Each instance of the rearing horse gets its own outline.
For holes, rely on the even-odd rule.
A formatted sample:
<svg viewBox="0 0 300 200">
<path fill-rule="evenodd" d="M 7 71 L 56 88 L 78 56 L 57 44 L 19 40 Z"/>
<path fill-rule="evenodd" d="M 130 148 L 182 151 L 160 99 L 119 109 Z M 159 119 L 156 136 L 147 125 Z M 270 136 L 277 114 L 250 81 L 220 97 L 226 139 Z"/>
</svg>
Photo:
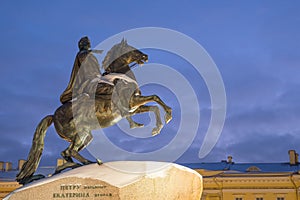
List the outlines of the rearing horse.
<svg viewBox="0 0 300 200">
<path fill-rule="evenodd" d="M 103 62 L 103 66 L 107 73 L 103 78 L 108 80 L 112 78 L 113 85 L 102 82 L 98 83 L 95 89 L 95 98 L 80 98 L 64 104 L 57 109 L 53 115 L 49 115 L 42 119 L 38 125 L 35 132 L 31 149 L 27 160 L 18 174 L 16 179 L 19 183 L 24 184 L 28 183 L 38 178 L 33 175 L 38 167 L 44 146 L 44 137 L 49 126 L 53 123 L 59 136 L 70 143 L 69 147 L 60 154 L 67 162 L 56 169 L 55 174 L 67 168 L 74 168 L 82 165 L 73 162 L 73 158 L 85 165 L 93 162 L 88 160 L 78 153 L 87 146 L 93 139 L 91 131 L 100 128 L 108 127 L 113 125 L 123 118 L 127 119 L 132 127 L 138 127 L 142 125 L 135 122 L 130 117 L 138 113 L 154 111 L 156 118 L 156 127 L 153 128 L 152 135 L 159 134 L 163 126 L 160 118 L 160 114 L 158 106 L 152 106 L 144 105 L 150 102 L 155 102 L 165 109 L 165 122 L 168 123 L 172 118 L 172 109 L 165 104 L 157 95 L 146 96 L 142 96 L 136 83 L 134 75 L 130 68 L 129 64 L 133 63 L 142 64 L 148 60 L 148 56 L 140 51 L 131 46 L 123 39 L 121 43 L 115 45 L 107 54 Z"/>
</svg>

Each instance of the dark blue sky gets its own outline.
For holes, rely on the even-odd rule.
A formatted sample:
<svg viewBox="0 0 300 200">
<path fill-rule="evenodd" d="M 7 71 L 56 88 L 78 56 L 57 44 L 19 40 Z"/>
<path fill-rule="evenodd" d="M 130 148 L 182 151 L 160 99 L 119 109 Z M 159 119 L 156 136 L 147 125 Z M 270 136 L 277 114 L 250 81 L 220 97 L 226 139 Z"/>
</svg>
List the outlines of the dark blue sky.
<svg viewBox="0 0 300 200">
<path fill-rule="evenodd" d="M 151 1 L 126 1 L 107 3 L 96 1 L 2 1 L 0 8 L 0 40 L 1 44 L 0 53 L 1 66 L 0 81 L 0 160 L 15 162 L 19 159 L 27 157 L 35 127 L 43 117 L 54 112 L 59 105 L 59 96 L 66 87 L 77 50 L 77 40 L 84 35 L 88 35 L 94 45 L 117 33 L 134 28 L 149 26 L 165 27 L 179 31 L 193 38 L 207 50 L 217 65 L 223 78 L 227 97 L 227 115 L 225 125 L 219 141 L 211 153 L 203 161 L 220 161 L 230 154 L 236 162 L 279 162 L 288 160 L 287 150 L 292 149 L 300 150 L 299 145 L 300 137 L 300 38 L 300 1 Z M 50 127 L 45 140 L 45 150 L 43 155 L 42 164 L 53 165 L 60 152 L 68 145 L 55 134 L 54 128 Z M 197 155 L 202 138 L 198 136 L 179 162 L 199 162 Z"/>
</svg>

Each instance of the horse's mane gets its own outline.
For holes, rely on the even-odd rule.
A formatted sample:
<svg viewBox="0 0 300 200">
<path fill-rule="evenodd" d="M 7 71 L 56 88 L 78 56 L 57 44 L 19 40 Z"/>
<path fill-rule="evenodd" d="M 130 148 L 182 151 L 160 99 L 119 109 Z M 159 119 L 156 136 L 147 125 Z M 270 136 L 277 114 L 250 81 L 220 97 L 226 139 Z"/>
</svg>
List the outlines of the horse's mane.
<svg viewBox="0 0 300 200">
<path fill-rule="evenodd" d="M 113 46 L 107 53 L 103 61 L 102 62 L 102 67 L 103 69 L 107 69 L 111 63 L 119 58 L 126 53 L 132 50 L 134 50 L 134 48 L 128 45 L 126 40 L 124 38 L 121 42 Z"/>
</svg>

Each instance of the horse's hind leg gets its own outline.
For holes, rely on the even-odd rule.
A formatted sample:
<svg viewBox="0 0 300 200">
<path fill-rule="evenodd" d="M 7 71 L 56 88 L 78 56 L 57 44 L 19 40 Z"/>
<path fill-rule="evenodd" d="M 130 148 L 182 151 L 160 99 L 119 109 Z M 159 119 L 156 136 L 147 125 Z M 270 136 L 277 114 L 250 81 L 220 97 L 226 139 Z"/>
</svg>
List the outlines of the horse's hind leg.
<svg viewBox="0 0 300 200">
<path fill-rule="evenodd" d="M 153 128 L 152 133 L 153 136 L 159 134 L 163 126 L 161 119 L 160 114 L 159 108 L 156 106 L 147 106 L 143 105 L 141 106 L 136 110 L 135 111 L 133 114 L 143 113 L 145 112 L 149 112 L 151 111 L 155 113 L 156 119 L 156 126 L 157 127 Z"/>
<path fill-rule="evenodd" d="M 79 151 L 83 150 L 92 140 L 93 139 L 92 135 L 90 131 L 83 131 L 83 132 L 76 134 L 74 141 L 73 141 L 69 147 L 68 151 L 69 155 L 77 160 L 83 164 L 89 164 L 93 162 L 89 160 L 88 160 L 79 154 Z"/>
<path fill-rule="evenodd" d="M 72 164 L 73 160 L 71 156 L 68 152 L 69 152 L 69 146 L 67 149 L 62 152 L 61 151 L 61 155 L 67 162 L 71 162 Z"/>
<path fill-rule="evenodd" d="M 74 158 L 84 164 L 88 164 L 92 162 L 88 160 L 81 156 L 78 152 L 85 148 L 92 140 L 93 139 L 92 135 L 90 131 L 82 131 L 79 133 L 77 133 L 73 140 L 67 149 L 61 153 L 61 154 L 66 161 L 69 162 L 73 162 L 72 158 Z"/>
<path fill-rule="evenodd" d="M 76 134 L 74 141 L 72 141 L 68 148 L 61 153 L 62 157 L 68 162 L 56 168 L 55 173 L 53 174 L 55 174 L 59 173 L 65 169 L 70 168 L 75 168 L 81 166 L 80 164 L 73 162 L 73 161 L 72 157 L 76 159 L 85 165 L 86 164 L 92 163 L 92 161 L 90 161 L 81 156 L 78 152 L 85 148 L 90 142 L 92 140 L 92 136 L 90 131 L 84 131 L 80 134 Z M 98 162 L 100 165 L 99 161 Z"/>
</svg>

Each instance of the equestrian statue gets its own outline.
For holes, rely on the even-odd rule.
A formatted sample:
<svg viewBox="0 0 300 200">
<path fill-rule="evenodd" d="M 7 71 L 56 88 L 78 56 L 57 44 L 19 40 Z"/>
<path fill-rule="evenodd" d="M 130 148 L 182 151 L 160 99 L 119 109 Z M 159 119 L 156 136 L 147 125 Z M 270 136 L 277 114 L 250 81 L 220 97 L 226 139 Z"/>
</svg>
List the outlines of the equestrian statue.
<svg viewBox="0 0 300 200">
<path fill-rule="evenodd" d="M 163 108 L 165 112 L 165 123 L 168 123 L 172 118 L 172 109 L 163 102 L 157 95 L 143 96 L 142 95 L 131 67 L 137 65 L 141 65 L 148 61 L 148 56 L 137 49 L 129 45 L 125 39 L 111 48 L 107 53 L 102 63 L 102 67 L 105 72 L 101 75 L 98 61 L 94 54 L 103 52 L 100 50 L 92 50 L 89 38 L 85 36 L 78 41 L 79 51 L 76 56 L 69 82 L 67 87 L 60 97 L 62 105 L 55 111 L 53 115 L 49 115 L 42 119 L 35 131 L 31 148 L 27 159 L 15 179 L 21 184 L 26 184 L 44 177 L 41 175 L 34 175 L 38 167 L 44 147 L 44 140 L 47 129 L 53 123 L 56 131 L 61 138 L 71 143 L 61 154 L 66 162 L 62 165 L 57 167 L 54 174 L 60 173 L 63 169 L 74 168 L 94 162 L 83 157 L 79 153 L 94 139 L 90 131 L 111 126 L 115 124 L 123 118 L 126 118 L 131 128 L 141 127 L 144 125 L 134 121 L 131 116 L 139 113 L 154 112 L 156 119 L 156 125 L 151 132 L 153 136 L 159 134 L 163 126 L 160 115 L 159 109 L 157 105 L 145 105 L 150 102 L 155 102 Z M 73 159 L 78 160 L 81 164 L 74 162 Z M 103 163 L 97 159 L 98 164 Z"/>
</svg>

